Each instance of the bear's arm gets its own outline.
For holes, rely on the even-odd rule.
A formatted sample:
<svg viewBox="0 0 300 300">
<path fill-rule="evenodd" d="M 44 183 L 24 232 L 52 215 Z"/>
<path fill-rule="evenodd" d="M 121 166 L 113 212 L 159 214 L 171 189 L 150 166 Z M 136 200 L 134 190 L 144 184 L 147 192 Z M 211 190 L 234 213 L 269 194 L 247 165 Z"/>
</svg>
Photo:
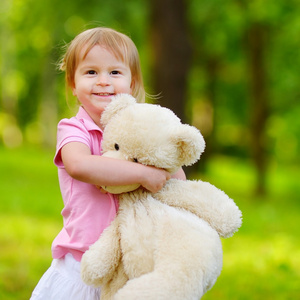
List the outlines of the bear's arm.
<svg viewBox="0 0 300 300">
<path fill-rule="evenodd" d="M 181 208 L 190 211 L 210 224 L 210 226 L 218 232 L 220 236 L 227 238 L 233 235 L 241 225 L 241 212 L 233 200 L 228 197 L 225 193 L 209 183 L 201 181 L 189 181 L 191 180 L 184 181 L 176 179 L 170 179 L 162 190 L 153 195 L 154 198 L 170 206 Z"/>
<path fill-rule="evenodd" d="M 90 247 L 84 254 L 81 261 L 81 275 L 82 279 L 86 284 L 91 285 L 98 286 L 102 285 L 106 282 L 111 279 L 120 261 L 121 255 L 120 242 L 120 238 L 118 228 L 118 219 L 115 219 L 103 232 L 99 239 L 92 245 Z"/>
</svg>

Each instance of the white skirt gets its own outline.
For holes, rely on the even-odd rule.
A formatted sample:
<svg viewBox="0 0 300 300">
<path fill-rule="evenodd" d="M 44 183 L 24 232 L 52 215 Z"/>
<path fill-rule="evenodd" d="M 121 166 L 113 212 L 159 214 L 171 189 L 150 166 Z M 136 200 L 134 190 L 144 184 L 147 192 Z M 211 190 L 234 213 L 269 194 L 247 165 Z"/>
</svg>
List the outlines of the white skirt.
<svg viewBox="0 0 300 300">
<path fill-rule="evenodd" d="M 76 261 L 71 254 L 67 254 L 64 258 L 60 259 L 54 259 L 50 267 L 44 274 L 37 285 L 32 294 L 30 300 L 100 300 L 100 288 L 95 288 L 91 286 L 86 285 L 81 279 L 80 274 L 80 262 Z"/>
</svg>

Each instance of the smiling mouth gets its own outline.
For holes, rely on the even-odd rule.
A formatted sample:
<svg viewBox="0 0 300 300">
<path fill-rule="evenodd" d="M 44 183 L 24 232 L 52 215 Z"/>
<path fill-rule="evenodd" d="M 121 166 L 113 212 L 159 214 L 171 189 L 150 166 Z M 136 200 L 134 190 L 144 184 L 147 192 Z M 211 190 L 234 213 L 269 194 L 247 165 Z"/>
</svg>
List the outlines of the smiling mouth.
<svg viewBox="0 0 300 300">
<path fill-rule="evenodd" d="M 93 95 L 100 96 L 106 96 L 104 97 L 109 96 L 113 96 L 116 94 L 112 93 L 93 93 Z"/>
</svg>

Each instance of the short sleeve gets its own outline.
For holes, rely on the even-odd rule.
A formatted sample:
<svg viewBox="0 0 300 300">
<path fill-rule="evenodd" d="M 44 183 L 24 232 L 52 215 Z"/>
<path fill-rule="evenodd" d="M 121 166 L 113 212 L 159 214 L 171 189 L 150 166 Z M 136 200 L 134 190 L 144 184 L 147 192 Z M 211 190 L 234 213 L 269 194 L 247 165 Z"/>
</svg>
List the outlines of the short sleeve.
<svg viewBox="0 0 300 300">
<path fill-rule="evenodd" d="M 54 159 L 54 164 L 58 167 L 63 167 L 61 156 L 61 151 L 62 147 L 68 143 L 73 142 L 79 142 L 85 144 L 90 148 L 91 146 L 91 142 L 89 132 L 81 121 L 74 117 L 70 119 L 64 119 L 60 121 L 57 127 L 57 138 L 56 153 Z"/>
</svg>

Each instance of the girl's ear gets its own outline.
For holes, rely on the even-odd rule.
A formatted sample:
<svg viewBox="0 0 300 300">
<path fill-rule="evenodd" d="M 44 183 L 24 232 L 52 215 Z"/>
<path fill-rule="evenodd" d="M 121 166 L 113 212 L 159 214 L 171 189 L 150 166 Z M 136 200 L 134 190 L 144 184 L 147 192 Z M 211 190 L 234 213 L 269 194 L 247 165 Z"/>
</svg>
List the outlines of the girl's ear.
<svg viewBox="0 0 300 300">
<path fill-rule="evenodd" d="M 76 88 L 74 87 L 72 87 L 72 92 L 73 96 L 77 97 L 77 95 Z"/>
<path fill-rule="evenodd" d="M 194 163 L 199 159 L 205 148 L 205 143 L 204 139 L 202 135 L 198 129 L 192 126 L 185 124 L 181 124 L 175 131 L 173 136 L 173 140 L 177 145 L 179 152 L 179 161 L 181 162 L 181 166 L 185 165 L 186 166 L 192 165 Z"/>
<path fill-rule="evenodd" d="M 128 94 L 119 94 L 114 97 L 113 97 L 111 101 L 107 106 L 105 110 L 102 114 L 100 122 L 105 127 L 109 122 L 113 116 L 117 114 L 121 111 L 129 106 L 136 104 L 136 101 L 134 97 Z"/>
<path fill-rule="evenodd" d="M 73 96 L 77 97 L 76 87 L 75 84 L 74 79 L 70 87 L 70 88 L 72 91 Z"/>
</svg>

